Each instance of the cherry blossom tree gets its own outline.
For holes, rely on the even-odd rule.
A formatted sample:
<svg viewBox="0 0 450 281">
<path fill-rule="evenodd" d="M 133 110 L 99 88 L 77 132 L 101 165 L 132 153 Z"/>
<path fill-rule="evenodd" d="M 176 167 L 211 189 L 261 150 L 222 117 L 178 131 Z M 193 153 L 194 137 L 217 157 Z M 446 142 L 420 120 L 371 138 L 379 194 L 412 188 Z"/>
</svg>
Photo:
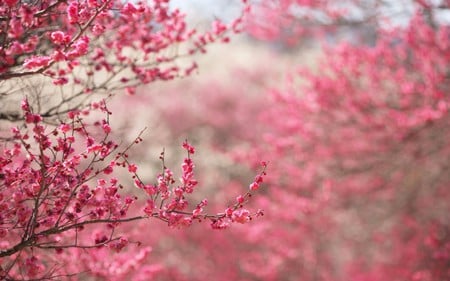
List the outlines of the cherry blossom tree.
<svg viewBox="0 0 450 281">
<path fill-rule="evenodd" d="M 189 76 L 197 67 L 196 63 L 181 60 L 206 51 L 206 46 L 214 42 L 229 42 L 229 34 L 239 32 L 243 16 L 249 10 L 243 5 L 243 15 L 227 24 L 216 19 L 209 30 L 199 31 L 188 27 L 184 14 L 170 6 L 170 1 L 127 2 L 110 0 L 64 1 L 55 0 L 29 1 L 10 0 L 0 3 L 0 97 L 1 105 L 0 200 L 0 279 L 5 280 L 38 280 L 104 278 L 111 280 L 130 280 L 134 270 L 148 255 L 150 247 L 138 248 L 140 241 L 134 240 L 123 224 L 154 218 L 161 220 L 173 228 L 184 228 L 197 221 L 209 221 L 213 229 L 224 229 L 231 223 L 244 223 L 263 213 L 256 211 L 252 212 L 242 207 L 264 180 L 266 162 L 245 192 L 217 213 L 206 213 L 207 198 L 195 203 L 190 197 L 199 184 L 194 176 L 193 147 L 187 140 L 182 145 L 187 155 L 181 166 L 180 180 L 176 180 L 174 174 L 165 164 L 166 157 L 164 151 L 160 154 L 161 170 L 154 183 L 143 180 L 138 166 L 129 156 L 130 151 L 143 140 L 144 130 L 130 143 L 121 143 L 111 126 L 112 113 L 106 102 L 121 91 L 133 95 L 137 86 L 157 81 Z M 155 267 L 142 266 L 139 278 L 149 278 Z M 128 174 L 128 181 L 120 181 L 121 170 Z M 102 262 L 109 259 L 110 263 L 106 265 Z"/>
<path fill-rule="evenodd" d="M 447 280 L 450 253 L 449 224 L 449 89 L 448 85 L 450 28 L 444 14 L 450 9 L 448 1 L 281 1 L 265 0 L 253 2 L 246 23 L 249 34 L 294 52 L 297 45 L 307 42 L 328 42 L 314 67 L 308 68 L 300 64 L 308 57 L 288 58 L 297 65 L 285 71 L 286 80 L 280 79 L 281 55 L 261 56 L 265 65 L 248 71 L 236 70 L 231 78 L 192 84 L 186 79 L 175 92 L 184 92 L 183 97 L 169 92 L 162 96 L 143 95 L 146 89 L 135 91 L 137 85 L 191 75 L 197 66 L 188 58 L 195 53 L 204 52 L 209 43 L 228 40 L 228 34 L 239 30 L 242 17 L 228 24 L 214 22 L 212 29 L 201 32 L 189 29 L 181 12 L 169 8 L 168 1 L 133 3 L 89 1 L 22 2 L 4 1 L 0 18 L 2 42 L 1 109 L 3 150 L 0 156 L 0 197 L 1 277 L 8 280 L 64 279 L 83 280 L 352 280 Z M 146 150 L 142 145 L 145 132 L 122 144 L 111 122 L 118 112 L 107 101 L 121 90 L 135 96 L 122 98 L 126 101 L 151 104 L 153 111 L 161 111 L 161 123 L 172 130 L 172 140 L 194 134 L 229 157 L 208 180 L 194 173 L 193 156 L 198 154 L 189 142 L 182 143 L 186 156 L 182 162 L 180 183 L 175 181 L 177 172 L 167 168 L 167 155 L 163 151 L 156 183 L 148 182 L 133 152 Z M 240 226 L 263 213 L 243 208 L 263 179 L 271 185 L 251 201 L 265 211 L 264 219 Z M 270 173 L 265 177 L 265 163 L 246 193 L 241 190 L 250 172 L 261 166 L 260 159 L 270 160 Z M 209 201 L 196 198 L 197 180 L 211 184 Z M 201 226 L 193 223 L 207 220 L 215 228 L 222 229 L 235 221 L 235 227 L 210 235 Z M 147 218 L 155 218 L 168 224 L 171 228 L 148 222 Z M 225 188 L 217 188 L 218 183 L 230 182 Z M 170 231 L 190 226 L 189 231 Z M 188 102 L 195 96 L 200 102 Z M 184 93 L 192 88 L 196 94 Z"/>
</svg>

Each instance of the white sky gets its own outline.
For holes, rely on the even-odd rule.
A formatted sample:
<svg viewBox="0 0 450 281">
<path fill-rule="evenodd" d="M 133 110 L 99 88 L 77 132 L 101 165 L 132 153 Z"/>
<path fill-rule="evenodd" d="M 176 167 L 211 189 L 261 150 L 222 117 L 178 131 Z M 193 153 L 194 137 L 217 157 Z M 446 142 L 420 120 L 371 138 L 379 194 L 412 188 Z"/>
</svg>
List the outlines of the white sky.
<svg viewBox="0 0 450 281">
<path fill-rule="evenodd" d="M 173 0 L 170 2 L 173 7 L 177 7 L 184 12 L 187 12 L 188 20 L 192 22 L 202 22 L 206 20 L 208 21 L 213 20 L 215 16 L 224 20 L 234 18 L 236 18 L 240 10 L 240 0 Z"/>
</svg>

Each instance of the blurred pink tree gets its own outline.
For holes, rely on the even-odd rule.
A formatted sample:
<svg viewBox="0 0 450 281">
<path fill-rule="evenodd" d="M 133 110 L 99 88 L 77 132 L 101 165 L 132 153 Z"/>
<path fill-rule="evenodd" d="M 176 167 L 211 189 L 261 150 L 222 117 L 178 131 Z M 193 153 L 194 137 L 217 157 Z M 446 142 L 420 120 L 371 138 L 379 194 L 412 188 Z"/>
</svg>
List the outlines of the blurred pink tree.
<svg viewBox="0 0 450 281">
<path fill-rule="evenodd" d="M 262 155 L 272 162 L 267 180 L 271 186 L 254 202 L 266 210 L 264 220 L 256 221 L 249 229 L 236 228 L 206 240 L 202 230 L 182 234 L 173 241 L 179 254 L 178 264 L 190 264 L 191 270 L 180 270 L 187 280 L 208 280 L 210 275 L 219 280 L 448 280 L 450 256 L 449 193 L 450 126 L 449 105 L 450 28 L 441 14 L 450 10 L 448 2 L 412 1 L 404 11 L 410 11 L 399 24 L 381 12 L 383 1 L 346 1 L 372 15 L 355 22 L 344 10 L 336 11 L 338 1 L 259 1 L 249 25 L 250 32 L 268 35 L 263 38 L 278 44 L 281 34 L 296 43 L 311 37 L 336 32 L 343 24 L 368 25 L 376 31 L 373 43 L 358 38 L 324 47 L 324 52 L 314 69 L 301 68 L 288 72 L 286 86 L 272 81 L 272 89 L 261 90 L 253 85 L 266 86 L 276 73 L 266 67 L 250 70 L 250 75 L 237 71 L 231 79 L 240 78 L 239 83 L 230 83 L 226 80 L 192 85 L 193 92 L 202 96 L 200 105 L 192 107 L 181 102 L 171 111 L 163 110 L 163 115 L 174 132 L 211 127 L 217 137 L 210 140 L 236 160 L 234 165 L 244 163 L 254 168 Z M 278 23 L 286 21 L 302 29 L 300 33 L 289 33 Z M 181 125 L 169 117 L 180 112 L 191 117 Z M 196 245 L 195 249 L 180 246 L 179 242 L 185 239 Z M 325 23 L 322 15 L 327 15 Z M 266 60 L 269 65 L 275 62 Z"/>
</svg>

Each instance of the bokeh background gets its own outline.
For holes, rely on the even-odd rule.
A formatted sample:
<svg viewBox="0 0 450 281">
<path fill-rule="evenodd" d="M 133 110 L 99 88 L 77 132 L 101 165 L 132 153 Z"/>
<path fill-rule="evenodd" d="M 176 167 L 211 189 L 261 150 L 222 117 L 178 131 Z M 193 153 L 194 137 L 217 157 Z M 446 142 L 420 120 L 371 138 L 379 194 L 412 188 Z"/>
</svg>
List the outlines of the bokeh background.
<svg viewBox="0 0 450 281">
<path fill-rule="evenodd" d="M 196 199 L 209 198 L 211 212 L 225 209 L 224 198 L 232 199 L 245 190 L 256 172 L 260 161 L 269 161 L 268 180 L 248 206 L 253 209 L 264 208 L 265 216 L 245 225 L 235 225 L 223 231 L 210 231 L 208 224 L 197 224 L 188 229 L 167 229 L 163 223 L 143 224 L 136 227 L 136 238 L 153 249 L 135 267 L 136 272 L 144 272 L 159 280 L 450 280 L 449 186 L 450 182 L 449 59 L 448 2 L 442 1 L 258 1 L 248 25 L 249 29 L 226 44 L 216 44 L 196 59 L 199 67 L 191 77 L 140 87 L 135 95 L 111 103 L 115 113 L 112 123 L 130 142 L 142 128 L 146 127 L 144 143 L 134 148 L 132 154 L 146 172 L 144 179 L 151 181 L 159 171 L 158 155 L 164 147 L 170 166 L 176 166 L 184 156 L 178 145 L 187 138 L 197 147 L 195 156 L 197 175 L 201 183 Z M 239 5 L 231 1 L 174 1 L 173 5 L 185 11 L 194 27 L 205 28 L 217 17 L 226 20 L 239 14 Z M 336 6 L 347 8 L 346 16 L 330 16 Z"/>
</svg>

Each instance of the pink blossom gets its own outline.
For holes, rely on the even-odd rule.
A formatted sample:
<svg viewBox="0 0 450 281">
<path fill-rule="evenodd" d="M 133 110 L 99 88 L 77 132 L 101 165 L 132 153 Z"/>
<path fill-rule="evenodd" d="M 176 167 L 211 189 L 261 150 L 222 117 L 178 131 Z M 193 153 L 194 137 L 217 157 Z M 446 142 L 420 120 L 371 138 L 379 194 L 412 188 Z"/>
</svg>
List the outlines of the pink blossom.
<svg viewBox="0 0 450 281">
<path fill-rule="evenodd" d="M 67 8 L 67 18 L 68 16 L 69 23 L 74 24 L 78 22 L 79 18 L 79 16 L 78 12 L 79 12 L 78 8 L 78 4 L 76 1 L 72 1 Z"/>
<path fill-rule="evenodd" d="M 25 263 L 26 269 L 26 274 L 31 277 L 32 277 L 36 276 L 44 270 L 43 266 L 35 256 L 31 256 L 31 257 L 26 259 Z"/>
<path fill-rule="evenodd" d="M 74 119 L 75 117 L 79 115 L 79 111 L 69 111 L 67 114 L 70 119 Z"/>
<path fill-rule="evenodd" d="M 20 38 L 24 32 L 24 29 L 22 23 L 19 19 L 15 18 L 10 21 L 10 27 L 8 31 L 8 36 L 12 38 Z"/>
<path fill-rule="evenodd" d="M 203 209 L 201 208 L 197 208 L 192 211 L 192 215 L 194 218 L 200 216 L 203 211 Z"/>
<path fill-rule="evenodd" d="M 102 125 L 102 127 L 103 131 L 107 134 L 111 133 L 111 128 L 109 124 L 106 123 Z"/>
<path fill-rule="evenodd" d="M 27 112 L 31 111 L 30 110 L 29 104 L 27 99 L 23 99 L 21 102 L 21 107 L 23 111 Z"/>
<path fill-rule="evenodd" d="M 74 43 L 74 46 L 76 50 L 79 55 L 84 55 L 88 52 L 89 40 L 90 42 L 89 37 L 85 36 L 83 36 Z"/>
<path fill-rule="evenodd" d="M 109 247 L 115 251 L 118 252 L 123 251 L 121 250 L 129 244 L 128 239 L 122 237 L 117 241 L 115 241 L 110 244 Z"/>
<path fill-rule="evenodd" d="M 59 45 L 60 44 L 67 44 L 69 39 L 67 35 L 65 35 L 65 33 L 61 31 L 54 31 L 56 32 L 52 32 L 50 35 L 52 42 Z"/>
<path fill-rule="evenodd" d="M 9 7 L 13 7 L 18 1 L 19 0 L 5 0 L 5 2 Z"/>
<path fill-rule="evenodd" d="M 30 69 L 40 67 L 44 67 L 48 65 L 50 63 L 51 59 L 50 57 L 46 56 L 42 56 L 40 57 L 33 57 L 26 59 L 24 63 L 24 67 Z"/>
<path fill-rule="evenodd" d="M 187 140 L 183 142 L 183 148 L 187 150 L 190 154 L 194 154 L 195 152 L 195 148 L 189 144 Z"/>
<path fill-rule="evenodd" d="M 138 9 L 132 3 L 128 2 L 123 6 L 123 7 L 121 11 L 122 13 L 122 14 L 130 16 L 138 12 Z"/>
<path fill-rule="evenodd" d="M 66 57 L 64 53 L 59 50 L 58 50 L 54 51 L 54 52 L 51 57 L 54 61 L 62 61 L 66 59 Z"/>
<path fill-rule="evenodd" d="M 260 189 L 259 188 L 259 184 L 256 182 L 254 182 L 249 185 L 249 189 L 252 191 Z"/>
<path fill-rule="evenodd" d="M 92 31 L 94 35 L 98 36 L 104 33 L 105 31 L 105 27 L 99 24 L 95 24 L 92 28 Z"/>
<path fill-rule="evenodd" d="M 39 114 L 35 114 L 27 113 L 25 115 L 25 119 L 27 123 L 38 123 L 42 121 L 43 120 L 41 116 Z"/>
<path fill-rule="evenodd" d="M 70 81 L 65 77 L 58 77 L 60 78 L 53 79 L 52 83 L 55 85 L 64 85 L 68 83 Z"/>
<path fill-rule="evenodd" d="M 103 171 L 103 173 L 108 175 L 113 173 L 113 171 L 114 171 L 112 166 L 110 165 L 106 167 Z"/>
<path fill-rule="evenodd" d="M 131 173 L 136 173 L 137 171 L 137 166 L 135 164 L 132 164 L 128 165 L 128 171 Z"/>
<path fill-rule="evenodd" d="M 222 230 L 227 228 L 231 225 L 229 223 L 224 221 L 220 219 L 218 220 L 212 221 L 211 226 L 214 229 Z"/>
<path fill-rule="evenodd" d="M 71 130 L 71 126 L 68 124 L 61 124 L 59 127 L 60 130 L 65 133 L 69 132 Z"/>
<path fill-rule="evenodd" d="M 249 210 L 244 209 L 240 209 L 232 212 L 231 218 L 232 220 L 233 221 L 244 224 L 245 223 L 247 223 L 251 219 Z"/>
</svg>

